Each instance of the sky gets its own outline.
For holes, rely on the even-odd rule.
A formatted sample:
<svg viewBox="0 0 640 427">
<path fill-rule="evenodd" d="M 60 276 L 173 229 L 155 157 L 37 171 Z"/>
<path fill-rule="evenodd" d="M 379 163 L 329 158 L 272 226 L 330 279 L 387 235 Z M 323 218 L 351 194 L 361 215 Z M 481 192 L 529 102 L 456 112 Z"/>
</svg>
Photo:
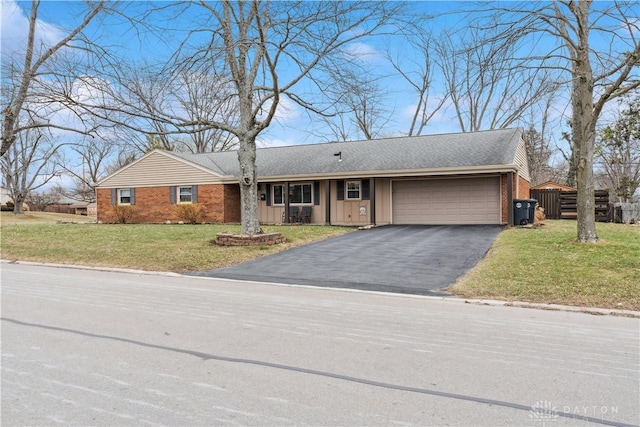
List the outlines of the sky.
<svg viewBox="0 0 640 427">
<path fill-rule="evenodd" d="M 111 53 L 125 61 L 135 61 L 151 63 L 165 57 L 173 51 L 185 34 L 180 32 L 200 17 L 184 15 L 175 16 L 169 10 L 165 13 L 143 18 L 145 23 L 157 25 L 164 28 L 158 32 L 149 31 L 142 27 L 134 30 L 122 16 L 111 14 L 95 20 L 87 30 L 87 36 L 99 39 L 101 44 L 108 46 Z M 415 54 L 406 46 L 386 37 L 378 37 L 353 43 L 348 47 L 373 75 L 384 76 L 380 84 L 386 91 L 384 106 L 390 113 L 380 137 L 406 135 L 417 100 L 416 95 L 402 78 L 393 75 L 391 67 L 385 57 L 385 52 L 389 50 L 402 59 L 404 66 L 410 67 Z M 299 106 L 284 97 L 279 107 L 276 119 L 258 139 L 258 146 L 267 147 L 325 142 L 332 139 L 321 122 L 308 114 Z M 61 39 L 81 18 L 82 1 L 49 1 L 45 0 L 41 2 L 37 39 L 45 46 Z M 28 28 L 28 18 L 22 9 L 31 2 L 18 3 L 14 0 L 2 0 L 0 4 L 0 29 L 1 41 L 0 50 L 4 59 L 8 55 L 15 55 L 24 45 Z M 408 3 L 416 15 L 424 13 L 438 16 L 428 23 L 434 30 L 445 29 L 453 30 L 467 23 L 463 14 L 445 14 L 454 10 L 463 10 L 473 2 L 461 1 L 416 1 Z M 445 108 L 436 113 L 422 134 L 435 134 L 461 131 L 450 105 L 445 104 Z M 568 111 L 566 97 L 559 96 L 553 108 L 553 120 L 566 124 Z M 436 73 L 430 95 L 433 105 L 444 95 L 445 90 Z M 122 2 L 125 13 L 139 18 L 144 2 Z M 60 120 L 73 120 L 73 114 L 58 111 Z M 73 139 L 74 134 L 64 133 L 59 137 Z M 557 144 L 563 144 L 558 132 L 554 137 Z"/>
<path fill-rule="evenodd" d="M 325 142 L 329 137 L 318 136 L 323 132 L 317 128 L 317 121 L 312 120 L 301 107 L 285 98 L 280 105 L 276 121 L 261 135 L 260 142 L 262 146 L 275 146 L 308 143 Z M 113 49 L 118 49 L 124 59 L 132 57 L 154 59 L 163 55 L 162 49 L 164 42 L 160 42 L 150 32 L 134 32 L 123 19 L 111 16 L 108 22 L 99 19 L 89 30 L 97 35 Z M 40 8 L 39 17 L 40 22 L 38 34 L 45 45 L 61 38 L 77 20 L 82 9 L 79 1 L 43 1 Z M 384 87 L 391 88 L 385 99 L 386 108 L 391 112 L 391 118 L 384 132 L 384 136 L 400 135 L 408 130 L 409 122 L 416 99 L 405 82 L 400 78 L 388 79 L 383 82 Z M 6 54 L 24 45 L 28 27 L 28 18 L 15 0 L 2 0 L 1 26 L 2 38 L 2 53 Z M 385 51 L 388 47 L 388 40 L 376 39 L 352 44 L 350 48 L 379 75 L 390 73 L 391 69 L 384 58 Z M 443 113 L 436 116 L 425 133 L 454 132 L 458 130 L 456 122 L 452 120 L 450 115 Z M 464 2 L 423 1 L 415 3 L 416 12 L 440 13 Z M 455 18 L 440 18 L 438 25 L 447 25 L 452 23 Z M 164 26 L 168 25 L 164 17 L 158 16 L 156 23 Z M 173 29 L 179 29 L 181 25 L 188 25 L 177 21 L 170 22 Z M 135 4 L 129 4 L 125 10 L 136 13 Z M 439 97 L 438 91 L 434 90 L 433 97 Z M 391 46 L 393 50 L 403 46 Z M 174 41 L 179 40 L 177 35 Z"/>
</svg>

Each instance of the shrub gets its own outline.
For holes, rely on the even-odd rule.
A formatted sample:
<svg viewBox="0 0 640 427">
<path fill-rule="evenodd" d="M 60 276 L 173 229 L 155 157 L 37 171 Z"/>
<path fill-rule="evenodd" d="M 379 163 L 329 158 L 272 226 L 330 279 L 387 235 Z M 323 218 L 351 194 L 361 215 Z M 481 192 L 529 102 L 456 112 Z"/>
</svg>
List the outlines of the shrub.
<svg viewBox="0 0 640 427">
<path fill-rule="evenodd" d="M 115 218 L 115 221 L 118 223 L 124 224 L 132 221 L 135 217 L 137 213 L 135 207 L 130 205 L 112 205 L 112 212 Z"/>
<path fill-rule="evenodd" d="M 192 224 L 196 224 L 200 222 L 201 212 L 200 205 L 196 203 L 191 204 L 176 204 L 175 206 L 176 214 L 180 219 L 184 221 Z"/>
</svg>

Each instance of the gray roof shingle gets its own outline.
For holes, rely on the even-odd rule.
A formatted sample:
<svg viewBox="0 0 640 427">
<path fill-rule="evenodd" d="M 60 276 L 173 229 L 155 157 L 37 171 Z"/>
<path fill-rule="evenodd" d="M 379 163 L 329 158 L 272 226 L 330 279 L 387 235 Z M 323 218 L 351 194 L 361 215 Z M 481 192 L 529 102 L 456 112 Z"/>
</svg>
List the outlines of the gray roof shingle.
<svg viewBox="0 0 640 427">
<path fill-rule="evenodd" d="M 457 133 L 331 143 L 314 144 L 256 149 L 256 160 L 259 177 L 298 176 L 367 172 L 438 169 L 509 165 L 514 164 L 516 152 L 522 133 L 520 129 L 503 129 L 468 133 Z M 238 160 L 236 151 L 201 154 L 171 153 L 171 154 L 225 176 L 239 176 Z M 341 152 L 342 162 L 333 154 Z"/>
</svg>

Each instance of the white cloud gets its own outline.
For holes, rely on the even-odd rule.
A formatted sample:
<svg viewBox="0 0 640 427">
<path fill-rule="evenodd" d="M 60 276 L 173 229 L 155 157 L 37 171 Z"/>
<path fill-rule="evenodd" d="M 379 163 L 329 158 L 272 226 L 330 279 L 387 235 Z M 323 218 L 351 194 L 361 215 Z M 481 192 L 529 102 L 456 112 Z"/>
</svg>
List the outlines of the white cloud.
<svg viewBox="0 0 640 427">
<path fill-rule="evenodd" d="M 373 63 L 383 59 L 384 55 L 372 46 L 368 44 L 361 42 L 355 42 L 349 44 L 343 49 L 343 53 L 354 58 L 366 63 Z"/>
<path fill-rule="evenodd" d="M 25 48 L 29 30 L 29 18 L 21 7 L 13 0 L 2 0 L 0 3 L 0 35 L 3 55 L 24 54 L 24 48 Z M 35 46 L 50 47 L 65 36 L 65 32 L 61 28 L 38 19 L 36 27 L 36 35 Z"/>
</svg>

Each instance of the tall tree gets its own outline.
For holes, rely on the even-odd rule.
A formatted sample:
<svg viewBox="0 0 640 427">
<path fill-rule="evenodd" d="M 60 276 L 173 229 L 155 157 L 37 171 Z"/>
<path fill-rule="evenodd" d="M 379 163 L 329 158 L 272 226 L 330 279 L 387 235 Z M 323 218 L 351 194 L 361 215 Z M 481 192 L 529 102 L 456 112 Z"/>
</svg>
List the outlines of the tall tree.
<svg viewBox="0 0 640 427">
<path fill-rule="evenodd" d="M 116 155 L 119 147 L 116 142 L 105 138 L 88 138 L 70 146 L 70 156 L 61 155 L 59 164 L 62 170 L 73 179 L 73 188 L 64 191 L 69 198 L 76 200 L 91 202 L 95 201 L 95 184 L 107 176 L 107 167 Z"/>
<path fill-rule="evenodd" d="M 516 52 L 521 48 L 516 38 L 503 39 L 499 37 L 500 30 L 493 25 L 482 26 L 471 25 L 462 31 L 450 33 L 445 31 L 441 34 L 436 49 L 441 73 L 461 131 L 468 132 L 509 127 L 519 122 L 530 108 L 542 100 L 555 88 L 553 76 L 545 68 L 530 68 L 522 66 L 522 62 L 516 58 Z"/>
<path fill-rule="evenodd" d="M 640 64 L 640 44 L 637 39 L 640 19 L 637 2 L 618 0 L 607 2 L 595 2 L 591 0 L 559 0 L 552 2 L 528 2 L 497 9 L 500 17 L 496 26 L 500 31 L 498 38 L 510 44 L 513 39 L 528 40 L 534 46 L 540 44 L 546 51 L 538 53 L 543 67 L 556 67 L 567 75 L 570 88 L 571 106 L 571 145 L 574 153 L 578 194 L 577 203 L 577 240 L 585 243 L 598 241 L 595 222 L 594 179 L 594 152 L 597 122 L 606 104 L 640 86 L 640 81 L 636 73 Z"/>
<path fill-rule="evenodd" d="M 56 159 L 62 146 L 53 139 L 46 129 L 25 123 L 25 130 L 18 133 L 14 142 L 0 159 L 0 166 L 11 197 L 14 203 L 14 214 L 23 214 L 23 204 L 30 192 L 41 188 L 60 175 L 59 163 Z"/>
<path fill-rule="evenodd" d="M 348 58 L 342 54 L 350 44 L 376 32 L 392 19 L 399 6 L 380 2 L 275 2 L 252 0 L 239 2 L 225 1 L 211 3 L 203 1 L 197 4 L 201 9 L 199 15 L 206 20 L 190 34 L 200 38 L 205 30 L 211 37 L 201 48 L 191 51 L 184 49 L 176 57 L 178 70 L 197 70 L 210 73 L 213 68 L 220 75 L 228 76 L 239 115 L 238 123 L 232 124 L 217 120 L 207 121 L 206 126 L 226 131 L 237 138 L 240 173 L 241 213 L 242 233 L 251 235 L 261 233 L 258 212 L 256 153 L 256 139 L 273 121 L 282 97 L 287 97 L 304 108 L 318 111 L 315 99 L 307 97 L 303 87 L 309 84 L 323 90 L 327 84 L 327 70 L 333 69 Z M 201 128 L 206 123 L 197 123 Z"/>
<path fill-rule="evenodd" d="M 390 120 L 391 113 L 386 107 L 385 97 L 386 93 L 381 87 L 377 78 L 359 67 L 355 66 L 351 68 L 341 68 L 332 71 L 331 78 L 334 83 L 325 91 L 325 95 L 335 103 L 335 111 L 329 116 L 321 116 L 322 128 L 322 137 L 328 138 L 332 141 L 346 141 L 360 139 L 373 139 L 380 136 Z"/>
<path fill-rule="evenodd" d="M 425 22 L 420 21 L 416 23 L 412 22 L 407 23 L 408 29 L 401 35 L 404 39 L 403 46 L 409 46 L 412 51 L 412 55 L 407 55 L 405 50 L 395 53 L 388 51 L 387 58 L 398 75 L 410 85 L 416 98 L 415 105 L 407 134 L 408 136 L 421 135 L 426 125 L 443 106 L 450 96 L 447 94 L 440 94 L 434 98 L 432 91 L 433 86 L 437 53 L 435 46 L 435 37 L 428 29 Z"/>
<path fill-rule="evenodd" d="M 0 156 L 4 156 L 15 141 L 19 134 L 33 128 L 53 127 L 87 133 L 82 127 L 70 127 L 63 123 L 50 122 L 49 117 L 43 117 L 39 120 L 26 120 L 20 119 L 25 111 L 29 111 L 32 118 L 38 116 L 38 112 L 32 109 L 33 102 L 49 104 L 54 100 L 46 90 L 40 90 L 48 86 L 44 82 L 45 76 L 55 74 L 55 69 L 61 55 L 73 49 L 80 51 L 89 52 L 95 49 L 95 45 L 82 33 L 96 17 L 107 9 L 105 1 L 87 2 L 85 11 L 77 22 L 57 40 L 50 43 L 39 42 L 37 31 L 39 24 L 38 15 L 40 4 L 40 0 L 32 0 L 29 7 L 28 32 L 24 46 L 20 46 L 9 55 L 5 46 L 2 57 L 2 80 L 3 92 L 10 93 L 10 97 L 3 96 L 3 107 L 4 119 L 2 123 L 2 131 L 0 149 Z"/>
<path fill-rule="evenodd" d="M 640 185 L 640 96 L 636 96 L 634 99 L 630 99 L 627 108 L 623 109 L 615 122 L 601 129 L 598 133 L 598 143 L 596 147 L 596 156 L 606 175 L 608 184 L 620 202 L 630 203 Z"/>
</svg>

